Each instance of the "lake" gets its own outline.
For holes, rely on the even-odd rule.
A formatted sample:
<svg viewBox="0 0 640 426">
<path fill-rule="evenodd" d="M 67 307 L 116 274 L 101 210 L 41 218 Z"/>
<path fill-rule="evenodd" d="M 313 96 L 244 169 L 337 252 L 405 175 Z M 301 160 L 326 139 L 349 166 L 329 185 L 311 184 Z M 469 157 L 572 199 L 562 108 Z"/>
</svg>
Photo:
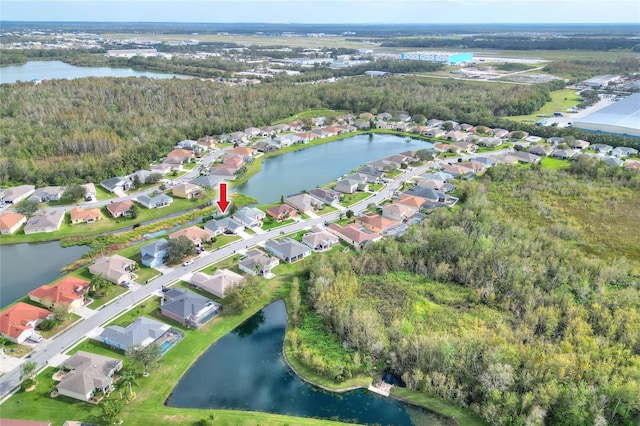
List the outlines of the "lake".
<svg viewBox="0 0 640 426">
<path fill-rule="evenodd" d="M 279 201 L 281 196 L 286 196 L 325 185 L 365 163 L 383 158 L 387 156 L 405 151 L 432 148 L 433 144 L 426 141 L 393 135 L 381 134 L 355 136 L 325 144 L 315 146 L 269 158 L 263 161 L 261 170 L 244 184 L 233 189 L 239 192 L 257 198 L 262 205 Z"/>
<path fill-rule="evenodd" d="M 399 425 L 454 425 L 451 420 L 424 409 L 390 398 L 386 398 L 362 389 L 341 393 L 330 393 L 315 387 L 302 380 L 288 367 L 283 358 L 282 349 L 287 320 L 287 312 L 283 301 L 279 300 L 270 304 L 212 345 L 190 368 L 176 386 L 166 402 L 168 406 L 183 408 L 218 409 L 231 409 L 275 413 L 288 415 L 336 420 L 366 424 Z"/>
<path fill-rule="evenodd" d="M 62 248 L 59 241 L 54 242 L 10 245 L 0 245 L 0 307 L 4 307 L 27 295 L 27 293 L 40 286 L 61 277 L 61 268 L 77 260 L 90 249 L 86 246 L 74 246 Z"/>
<path fill-rule="evenodd" d="M 13 65 L 0 67 L 0 84 L 13 83 L 20 81 L 26 82 L 35 79 L 43 80 L 56 79 L 71 79 L 87 77 L 138 77 L 159 78 L 163 79 L 176 77 L 179 78 L 190 78 L 190 77 L 152 72 L 142 71 L 136 71 L 132 69 L 126 68 L 94 67 L 82 67 L 76 66 L 59 61 L 29 61 L 24 64 L 18 65 Z"/>
</svg>

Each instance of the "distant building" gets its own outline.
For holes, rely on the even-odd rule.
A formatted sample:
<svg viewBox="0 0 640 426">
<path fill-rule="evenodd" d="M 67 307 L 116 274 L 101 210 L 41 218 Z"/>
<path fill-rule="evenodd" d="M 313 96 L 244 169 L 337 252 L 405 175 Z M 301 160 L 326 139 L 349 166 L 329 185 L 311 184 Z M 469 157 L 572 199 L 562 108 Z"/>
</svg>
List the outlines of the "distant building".
<svg viewBox="0 0 640 426">
<path fill-rule="evenodd" d="M 469 52 L 445 52 L 423 51 L 416 52 L 404 52 L 400 54 L 400 60 L 416 60 L 432 62 L 439 62 L 448 65 L 460 65 L 465 63 L 469 63 L 473 61 L 473 53 Z"/>
<path fill-rule="evenodd" d="M 573 122 L 573 127 L 583 130 L 599 133 L 604 133 L 630 137 L 640 138 L 640 92 L 626 97 L 606 107 Z"/>
</svg>

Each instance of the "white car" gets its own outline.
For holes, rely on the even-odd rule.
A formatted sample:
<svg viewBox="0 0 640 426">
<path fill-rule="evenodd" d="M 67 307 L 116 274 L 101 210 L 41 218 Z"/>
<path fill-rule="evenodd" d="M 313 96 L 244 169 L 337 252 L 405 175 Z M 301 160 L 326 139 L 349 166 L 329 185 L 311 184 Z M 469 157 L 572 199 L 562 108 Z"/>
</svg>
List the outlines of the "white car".
<svg viewBox="0 0 640 426">
<path fill-rule="evenodd" d="M 183 264 L 183 266 L 187 266 L 191 265 L 194 261 L 193 259 L 190 259 L 186 261 Z"/>
<path fill-rule="evenodd" d="M 37 343 L 41 342 L 43 339 L 43 337 L 41 335 L 37 334 L 33 333 L 35 334 L 32 334 L 26 339 L 32 342 Z"/>
</svg>

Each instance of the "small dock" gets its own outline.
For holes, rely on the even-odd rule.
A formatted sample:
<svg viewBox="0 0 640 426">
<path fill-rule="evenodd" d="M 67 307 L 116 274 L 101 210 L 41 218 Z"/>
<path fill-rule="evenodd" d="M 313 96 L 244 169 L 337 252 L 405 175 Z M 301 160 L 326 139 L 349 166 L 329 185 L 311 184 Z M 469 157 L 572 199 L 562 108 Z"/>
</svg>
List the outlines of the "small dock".
<svg viewBox="0 0 640 426">
<path fill-rule="evenodd" d="M 393 385 L 387 383 L 382 381 L 374 383 L 372 383 L 368 388 L 369 391 L 373 392 L 386 397 L 389 397 Z"/>
</svg>

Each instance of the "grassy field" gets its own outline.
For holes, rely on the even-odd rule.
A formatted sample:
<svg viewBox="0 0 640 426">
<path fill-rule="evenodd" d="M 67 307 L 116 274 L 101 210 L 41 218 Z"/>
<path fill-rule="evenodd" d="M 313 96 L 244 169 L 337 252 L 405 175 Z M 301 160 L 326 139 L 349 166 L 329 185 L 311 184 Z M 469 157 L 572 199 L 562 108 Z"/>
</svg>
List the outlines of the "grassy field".
<svg viewBox="0 0 640 426">
<path fill-rule="evenodd" d="M 520 116 L 515 116 L 505 117 L 511 120 L 518 121 L 536 122 L 542 119 L 542 116 L 552 116 L 554 112 L 560 112 L 564 113 L 567 109 L 580 103 L 580 96 L 576 95 L 574 89 L 561 89 L 550 93 L 552 100 L 544 105 L 539 110 L 532 114 Z"/>
<path fill-rule="evenodd" d="M 559 170 L 568 168 L 571 164 L 569 160 L 565 160 L 548 157 L 544 157 L 541 161 L 541 164 L 543 168 L 554 170 Z"/>
</svg>

